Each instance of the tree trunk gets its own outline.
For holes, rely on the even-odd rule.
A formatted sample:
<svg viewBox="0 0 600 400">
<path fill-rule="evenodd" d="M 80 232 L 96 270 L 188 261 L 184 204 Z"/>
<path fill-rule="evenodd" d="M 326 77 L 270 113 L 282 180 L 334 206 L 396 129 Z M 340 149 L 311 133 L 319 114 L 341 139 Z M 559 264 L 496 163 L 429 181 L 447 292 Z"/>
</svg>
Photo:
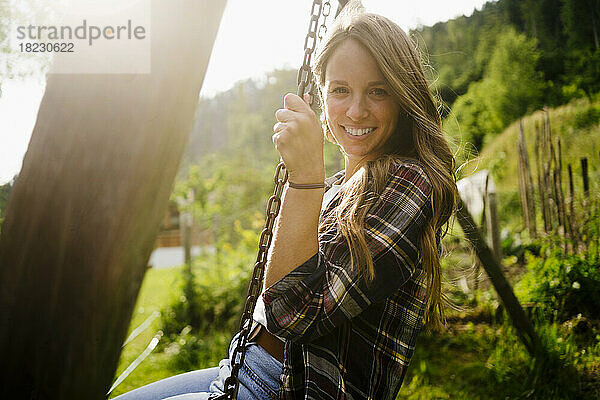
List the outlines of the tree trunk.
<svg viewBox="0 0 600 400">
<path fill-rule="evenodd" d="M 3 372 L 0 376 L 0 399 L 103 399 L 111 385 L 136 299 L 192 124 L 200 90 L 224 6 L 226 1 L 186 1 L 152 2 L 151 74 L 49 74 L 34 130 L 20 173 L 10 197 L 0 240 L 0 350 L 3 357 Z"/>
</svg>

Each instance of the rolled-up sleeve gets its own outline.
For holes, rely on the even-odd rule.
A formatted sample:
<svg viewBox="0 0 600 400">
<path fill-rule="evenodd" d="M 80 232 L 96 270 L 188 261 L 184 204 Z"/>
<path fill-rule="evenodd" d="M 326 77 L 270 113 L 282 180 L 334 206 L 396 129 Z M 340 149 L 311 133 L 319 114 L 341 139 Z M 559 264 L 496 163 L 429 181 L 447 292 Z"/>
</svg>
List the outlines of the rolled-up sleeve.
<svg viewBox="0 0 600 400">
<path fill-rule="evenodd" d="M 420 234 L 432 211 L 431 206 L 432 186 L 423 168 L 415 163 L 399 163 L 392 166 L 386 186 L 370 208 L 365 219 L 365 239 L 375 266 L 375 279 L 368 285 L 362 268 L 351 265 L 348 244 L 340 234 L 329 240 L 320 240 L 318 252 L 263 292 L 267 329 L 278 337 L 300 342 L 308 342 L 327 333 L 335 327 L 361 313 L 373 303 L 384 299 L 408 281 L 421 263 Z"/>
</svg>

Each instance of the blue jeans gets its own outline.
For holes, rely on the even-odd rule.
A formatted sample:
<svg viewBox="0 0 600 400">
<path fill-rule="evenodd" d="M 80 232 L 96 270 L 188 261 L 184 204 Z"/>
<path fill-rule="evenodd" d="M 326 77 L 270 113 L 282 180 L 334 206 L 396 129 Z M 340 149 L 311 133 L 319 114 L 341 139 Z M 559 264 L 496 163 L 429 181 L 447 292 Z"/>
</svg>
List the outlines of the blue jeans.
<svg viewBox="0 0 600 400">
<path fill-rule="evenodd" d="M 233 337 L 228 350 L 229 358 L 221 360 L 218 367 L 209 368 L 190 372 L 174 376 L 152 383 L 116 397 L 114 400 L 207 400 L 210 395 L 223 393 L 225 379 L 230 375 L 231 368 L 230 361 L 239 332 Z M 255 342 L 248 342 L 244 363 L 238 374 L 240 383 L 238 393 L 238 400 L 278 399 L 277 395 L 279 388 L 279 379 L 282 372 L 282 363 L 273 357 Z"/>
</svg>

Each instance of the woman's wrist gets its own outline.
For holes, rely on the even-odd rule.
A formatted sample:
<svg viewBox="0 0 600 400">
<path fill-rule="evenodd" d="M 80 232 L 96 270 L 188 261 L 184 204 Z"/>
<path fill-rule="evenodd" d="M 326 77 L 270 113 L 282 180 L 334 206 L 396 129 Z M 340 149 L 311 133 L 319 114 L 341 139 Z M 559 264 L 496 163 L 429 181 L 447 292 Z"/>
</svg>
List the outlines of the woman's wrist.
<svg viewBox="0 0 600 400">
<path fill-rule="evenodd" d="M 309 184 L 314 184 L 323 183 L 325 179 L 325 174 L 324 170 L 321 171 L 308 173 L 308 172 L 304 173 L 300 173 L 288 172 L 288 181 L 293 183 L 302 185 Z"/>
</svg>

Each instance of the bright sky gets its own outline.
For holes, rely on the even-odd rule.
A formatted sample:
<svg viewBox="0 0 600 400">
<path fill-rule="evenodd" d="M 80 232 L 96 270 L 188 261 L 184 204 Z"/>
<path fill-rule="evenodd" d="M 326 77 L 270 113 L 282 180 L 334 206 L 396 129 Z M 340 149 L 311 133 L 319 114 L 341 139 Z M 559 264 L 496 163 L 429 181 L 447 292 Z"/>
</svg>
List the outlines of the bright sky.
<svg viewBox="0 0 600 400">
<path fill-rule="evenodd" d="M 264 73 L 281 67 L 298 68 L 302 60 L 304 39 L 307 29 L 312 0 L 228 0 L 201 92 L 201 96 L 211 96 L 218 92 L 231 88 L 236 81 L 252 77 L 262 77 Z M 8 80 L 3 83 L 0 103 L 0 184 L 8 182 L 19 171 L 32 132 L 45 85 L 44 76 L 35 76 L 24 79 Z M 462 15 L 470 15 L 475 8 L 480 9 L 486 0 L 455 0 L 449 1 L 429 0 L 411 1 L 403 0 L 362 0 L 367 11 L 381 14 L 393 20 L 406 30 L 422 25 L 430 25 Z M 332 1 L 333 9 L 337 1 Z"/>
</svg>

